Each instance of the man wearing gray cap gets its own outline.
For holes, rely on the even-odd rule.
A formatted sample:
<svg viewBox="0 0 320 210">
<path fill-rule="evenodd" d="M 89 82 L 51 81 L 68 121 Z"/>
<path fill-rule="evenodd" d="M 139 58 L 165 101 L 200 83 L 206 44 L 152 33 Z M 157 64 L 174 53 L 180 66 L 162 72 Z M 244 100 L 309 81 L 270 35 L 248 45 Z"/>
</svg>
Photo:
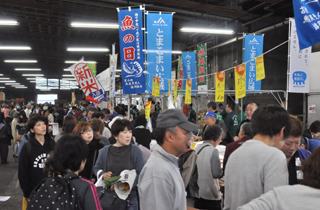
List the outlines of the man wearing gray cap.
<svg viewBox="0 0 320 210">
<path fill-rule="evenodd" d="M 184 184 L 179 170 L 178 163 L 179 158 L 177 156 L 185 152 L 192 134 L 190 133 L 197 130 L 199 126 L 193 123 L 188 122 L 182 111 L 177 109 L 169 109 L 158 115 L 157 128 L 153 131 L 158 144 L 153 147 L 153 151 L 149 159 L 142 170 L 139 177 L 138 187 L 140 200 L 140 210 L 162 210 L 166 209 L 175 210 L 187 210 L 186 201 L 186 196 Z"/>
</svg>

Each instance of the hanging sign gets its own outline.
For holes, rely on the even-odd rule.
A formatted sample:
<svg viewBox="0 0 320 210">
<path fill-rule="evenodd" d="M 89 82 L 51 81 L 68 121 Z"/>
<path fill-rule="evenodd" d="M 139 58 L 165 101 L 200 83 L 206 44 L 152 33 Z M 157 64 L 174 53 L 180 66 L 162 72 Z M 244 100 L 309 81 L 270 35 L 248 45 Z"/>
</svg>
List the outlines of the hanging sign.
<svg viewBox="0 0 320 210">
<path fill-rule="evenodd" d="M 103 87 L 105 91 L 110 91 L 110 87 L 112 76 L 111 78 L 111 73 L 110 68 L 107 68 L 107 69 L 103 71 L 96 76 L 96 80 L 97 78 Z"/>
<path fill-rule="evenodd" d="M 170 86 L 171 80 L 168 80 L 168 88 L 169 92 L 168 90 L 168 95 L 172 94 L 171 93 L 171 87 Z"/>
<path fill-rule="evenodd" d="M 306 48 L 302 50 L 299 50 L 298 45 L 299 41 L 298 40 L 297 31 L 295 21 L 294 19 L 290 19 L 291 25 L 290 51 L 290 67 L 289 72 L 290 70 L 289 81 L 289 92 L 302 93 L 309 93 L 310 83 L 310 68 L 311 62 L 310 64 L 311 54 L 311 47 Z"/>
<path fill-rule="evenodd" d="M 225 92 L 225 72 L 217 72 L 215 78 L 216 83 L 215 86 L 216 91 L 215 92 L 215 101 L 218 102 L 224 102 Z"/>
<path fill-rule="evenodd" d="M 246 69 L 246 89 L 248 92 L 253 91 L 261 90 L 261 79 L 260 81 L 256 81 L 256 67 L 255 60 L 254 58 L 262 54 L 263 54 L 263 40 L 264 36 L 262 35 L 245 35 L 244 40 L 244 62 L 247 62 Z"/>
<path fill-rule="evenodd" d="M 72 92 L 72 106 L 74 106 L 75 102 L 75 92 Z"/>
<path fill-rule="evenodd" d="M 145 86 L 144 63 L 144 55 L 142 51 L 143 47 L 143 33 L 142 29 L 143 25 L 143 21 L 142 10 L 138 9 L 132 9 L 128 10 L 119 10 L 118 14 L 119 28 L 119 34 L 120 50 L 121 60 L 122 78 L 123 94 L 130 94 L 145 93 Z"/>
<path fill-rule="evenodd" d="M 186 84 L 185 99 L 185 104 L 191 104 L 191 93 L 192 83 L 192 79 L 188 79 L 186 80 Z"/>
<path fill-rule="evenodd" d="M 264 57 L 265 56 L 261 55 L 255 58 L 256 68 L 256 81 L 258 81 L 264 79 L 265 79 L 265 74 L 264 61 Z"/>
<path fill-rule="evenodd" d="M 87 64 L 93 73 L 94 76 L 96 76 L 96 63 L 87 63 Z"/>
<path fill-rule="evenodd" d="M 207 49 L 206 44 L 204 44 L 197 47 L 197 73 L 198 81 L 197 79 L 198 90 L 202 90 L 205 91 L 208 89 L 207 86 Z"/>
<path fill-rule="evenodd" d="M 147 13 L 147 67 L 148 73 L 147 79 L 148 87 L 147 89 L 149 93 L 152 91 L 150 84 L 153 80 L 152 76 L 154 75 L 160 78 L 160 93 L 164 93 L 168 92 L 168 79 L 171 78 L 172 60 L 172 24 L 173 16 L 172 14 L 154 13 Z"/>
<path fill-rule="evenodd" d="M 105 99 L 106 99 L 105 91 L 99 81 L 94 76 L 91 70 L 85 62 L 83 58 L 79 61 L 79 62 L 69 67 L 70 72 L 73 74 L 82 90 L 86 96 L 89 96 L 98 101 L 101 102 Z"/>
<path fill-rule="evenodd" d="M 302 50 L 311 46 L 319 42 L 320 42 L 320 21 L 319 23 L 320 15 L 320 5 L 318 0 L 293 0 L 294 14 L 294 15 L 296 21 L 297 29 L 297 33 L 299 41 L 300 50 Z"/>
<path fill-rule="evenodd" d="M 152 95 L 157 96 L 155 97 L 160 97 L 160 78 L 158 77 L 153 76 L 153 80 L 152 91 Z"/>
<path fill-rule="evenodd" d="M 183 65 L 182 58 L 183 57 L 179 56 L 178 65 L 178 90 L 184 90 L 183 83 L 184 74 L 183 69 Z"/>
<path fill-rule="evenodd" d="M 182 54 L 182 58 L 184 75 L 184 79 L 187 79 L 193 78 L 192 81 L 192 85 L 191 89 L 194 90 L 196 90 L 196 54 L 195 52 L 183 52 Z M 187 80 L 183 80 L 185 81 Z M 184 83 L 185 85 L 185 82 Z"/>
<path fill-rule="evenodd" d="M 148 119 L 150 118 L 151 102 L 151 101 L 146 101 L 145 108 L 145 118 Z"/>
<path fill-rule="evenodd" d="M 174 80 L 174 103 L 177 103 L 177 93 L 179 80 Z"/>
<path fill-rule="evenodd" d="M 112 87 L 108 88 L 111 89 L 111 94 L 109 94 L 113 97 L 117 96 L 116 95 L 115 84 L 115 79 L 117 64 L 117 58 L 118 54 L 115 54 L 115 44 L 113 44 L 112 47 L 112 53 L 113 54 L 109 55 L 109 64 L 112 77 L 110 85 Z"/>
<path fill-rule="evenodd" d="M 234 66 L 235 78 L 235 86 L 236 98 L 242 98 L 246 96 L 246 63 L 239 65 L 235 67 Z"/>
</svg>

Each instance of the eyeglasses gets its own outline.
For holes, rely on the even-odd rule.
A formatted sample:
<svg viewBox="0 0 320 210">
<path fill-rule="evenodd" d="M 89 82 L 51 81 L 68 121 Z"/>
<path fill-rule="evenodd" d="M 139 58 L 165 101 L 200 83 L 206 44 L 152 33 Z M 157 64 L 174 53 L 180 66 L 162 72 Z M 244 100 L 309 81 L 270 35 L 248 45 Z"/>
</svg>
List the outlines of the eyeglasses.
<svg viewBox="0 0 320 210">
<path fill-rule="evenodd" d="M 88 134 L 94 131 L 91 129 L 89 130 L 84 131 L 80 134 Z"/>
</svg>

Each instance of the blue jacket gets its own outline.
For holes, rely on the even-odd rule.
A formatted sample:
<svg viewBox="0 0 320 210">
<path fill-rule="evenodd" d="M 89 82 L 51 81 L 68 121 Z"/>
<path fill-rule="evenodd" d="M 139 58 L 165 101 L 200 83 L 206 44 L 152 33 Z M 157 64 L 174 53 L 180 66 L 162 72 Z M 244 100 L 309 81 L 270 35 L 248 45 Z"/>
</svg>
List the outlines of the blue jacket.
<svg viewBox="0 0 320 210">
<path fill-rule="evenodd" d="M 301 161 L 307 159 L 311 154 L 311 152 L 305 149 L 303 149 L 299 147 L 297 151 L 299 155 L 299 157 Z"/>
<path fill-rule="evenodd" d="M 94 173 L 97 177 L 98 178 L 105 173 L 109 171 L 107 164 L 107 159 L 108 151 L 111 145 L 108 145 L 99 150 L 99 155 L 95 165 L 93 168 L 93 171 Z M 144 165 L 144 163 L 142 153 L 138 146 L 132 145 L 131 160 L 133 168 L 131 169 L 135 169 L 137 174 L 133 187 L 135 187 L 137 184 L 140 173 Z"/>
<path fill-rule="evenodd" d="M 306 144 L 306 150 L 310 151 L 311 153 L 320 145 L 320 141 L 315 139 L 311 139 L 305 138 L 307 143 Z"/>
</svg>

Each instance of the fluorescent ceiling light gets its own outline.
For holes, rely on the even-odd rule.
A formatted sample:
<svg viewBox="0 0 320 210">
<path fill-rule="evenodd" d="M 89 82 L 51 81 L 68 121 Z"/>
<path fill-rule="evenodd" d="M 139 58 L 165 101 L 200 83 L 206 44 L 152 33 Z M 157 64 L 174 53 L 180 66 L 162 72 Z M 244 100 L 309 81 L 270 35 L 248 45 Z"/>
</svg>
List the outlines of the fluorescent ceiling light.
<svg viewBox="0 0 320 210">
<path fill-rule="evenodd" d="M 22 76 L 30 77 L 28 76 L 33 77 L 33 76 L 36 77 L 41 77 L 45 75 L 42 74 L 22 74 Z"/>
<path fill-rule="evenodd" d="M 12 20 L 0 20 L 0 25 L 18 25 L 20 24 L 16 21 Z"/>
<path fill-rule="evenodd" d="M 26 80 L 36 80 L 36 78 L 26 78 Z"/>
<path fill-rule="evenodd" d="M 0 80 L 0 83 L 12 83 L 13 81 L 13 83 L 17 81 L 14 80 Z"/>
<path fill-rule="evenodd" d="M 15 71 L 41 71 L 41 69 L 39 68 L 15 68 Z"/>
<path fill-rule="evenodd" d="M 149 53 L 155 53 L 159 52 L 164 53 L 169 53 L 170 51 L 160 50 L 148 50 L 144 49 L 141 51 Z M 181 51 L 171 51 L 172 55 L 173 54 L 180 54 L 183 52 Z"/>
<path fill-rule="evenodd" d="M 0 88 L 5 88 L 5 86 L 0 86 Z"/>
<path fill-rule="evenodd" d="M 3 76 L 3 74 L 0 74 L 0 76 Z"/>
<path fill-rule="evenodd" d="M 10 78 L 3 78 L 5 77 L 1 78 L 0 76 L 0 80 L 2 80 L 7 79 L 5 80 L 10 80 Z"/>
<path fill-rule="evenodd" d="M 119 27 L 119 25 L 117 24 L 113 24 L 101 23 L 97 23 L 81 22 L 73 22 L 69 25 L 71 25 L 71 27 L 75 27 L 88 28 L 103 28 L 118 29 Z"/>
<path fill-rule="evenodd" d="M 48 88 L 45 88 L 41 89 L 38 90 L 42 91 L 48 91 L 52 90 Z"/>
<path fill-rule="evenodd" d="M 64 77 L 73 77 L 73 75 L 61 75 Z"/>
<path fill-rule="evenodd" d="M 42 74 L 22 74 L 22 76 L 31 76 L 29 77 L 36 76 L 45 76 Z"/>
<path fill-rule="evenodd" d="M 65 63 L 71 63 L 72 64 L 80 62 L 78 61 L 65 61 Z M 98 63 L 95 61 L 84 61 L 87 63 Z"/>
<path fill-rule="evenodd" d="M 12 85 L 10 86 L 15 85 L 20 85 L 20 83 L 5 83 L 5 85 Z"/>
<path fill-rule="evenodd" d="M 62 80 L 77 80 L 74 78 L 62 78 Z"/>
<path fill-rule="evenodd" d="M 185 32 L 203 33 L 216 34 L 228 34 L 230 35 L 234 33 L 234 31 L 233 30 L 221 29 L 199 28 L 189 28 L 185 27 L 187 28 L 181 28 L 180 31 Z"/>
<path fill-rule="evenodd" d="M 36 81 L 30 81 L 30 83 L 36 83 Z"/>
<path fill-rule="evenodd" d="M 37 60 L 6 60 L 3 62 L 10 63 L 37 63 Z"/>
<path fill-rule="evenodd" d="M 14 88 L 23 89 L 27 89 L 29 87 L 16 87 Z"/>
<path fill-rule="evenodd" d="M 120 69 L 116 69 L 115 72 L 122 72 L 122 70 Z"/>
<path fill-rule="evenodd" d="M 67 48 L 67 51 L 74 51 L 89 52 L 109 52 L 109 49 L 107 48 L 79 48 L 71 47 L 73 48 L 69 47 L 71 48 Z"/>
<path fill-rule="evenodd" d="M 70 69 L 64 69 L 64 71 L 70 71 Z"/>
<path fill-rule="evenodd" d="M 120 77 L 120 75 L 115 75 L 115 77 Z"/>
<path fill-rule="evenodd" d="M 31 50 L 31 47 L 25 46 L 0 46 L 0 50 Z"/>
</svg>

